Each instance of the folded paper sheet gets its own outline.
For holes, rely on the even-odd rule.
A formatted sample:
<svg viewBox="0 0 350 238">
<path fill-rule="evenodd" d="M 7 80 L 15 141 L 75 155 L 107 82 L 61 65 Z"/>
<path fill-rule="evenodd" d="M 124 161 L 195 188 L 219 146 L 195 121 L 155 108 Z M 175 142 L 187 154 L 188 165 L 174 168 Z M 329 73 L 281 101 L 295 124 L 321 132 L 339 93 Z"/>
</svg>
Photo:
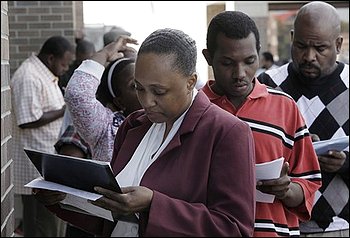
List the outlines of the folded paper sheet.
<svg viewBox="0 0 350 238">
<path fill-rule="evenodd" d="M 327 154 L 328 150 L 342 151 L 349 147 L 349 136 L 344 136 L 338 138 L 313 142 L 313 145 L 315 149 L 317 155 Z"/>
<path fill-rule="evenodd" d="M 38 177 L 40 178 L 35 179 L 24 186 L 27 187 L 34 188 L 38 188 L 62 192 L 67 193 L 66 198 L 60 203 L 72 206 L 84 211 L 89 214 L 104 218 L 113 221 L 112 213 L 108 210 L 96 206 L 92 204 L 87 202 L 87 200 L 92 200 L 94 201 L 102 197 L 102 195 L 81 190 L 73 188 L 63 185 L 48 181 L 45 181 L 42 177 Z M 64 207 L 62 208 L 68 209 L 68 206 Z M 73 211 L 79 211 L 78 209 Z M 73 210 L 72 208 L 69 210 Z"/>
<path fill-rule="evenodd" d="M 264 163 L 256 164 L 256 181 L 261 180 L 266 180 L 279 178 L 282 167 L 284 160 L 283 156 L 281 158 L 268 162 Z M 258 202 L 269 203 L 273 203 L 275 196 L 271 194 L 267 194 L 262 192 L 258 190 L 256 190 L 256 201 Z"/>
</svg>

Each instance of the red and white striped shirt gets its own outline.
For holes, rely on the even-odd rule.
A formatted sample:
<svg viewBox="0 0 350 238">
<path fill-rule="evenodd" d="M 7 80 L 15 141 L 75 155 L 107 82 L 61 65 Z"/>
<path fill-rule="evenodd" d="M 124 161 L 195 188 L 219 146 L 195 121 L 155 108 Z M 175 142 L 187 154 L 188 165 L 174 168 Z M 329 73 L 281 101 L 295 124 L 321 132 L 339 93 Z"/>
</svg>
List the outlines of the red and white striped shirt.
<svg viewBox="0 0 350 238">
<path fill-rule="evenodd" d="M 310 218 L 315 193 L 321 185 L 321 175 L 317 157 L 313 148 L 311 139 L 303 118 L 298 109 L 293 99 L 288 95 L 282 92 L 269 88 L 255 80 L 255 84 L 254 89 L 240 108 L 235 108 L 226 96 L 220 96 L 216 94 L 211 90 L 210 85 L 215 81 L 210 81 L 204 86 L 203 90 L 212 102 L 229 112 L 235 115 L 250 125 L 254 138 L 256 154 L 256 163 L 262 163 L 274 160 L 283 157 L 289 162 L 290 168 L 289 175 L 292 181 L 297 183 L 303 188 L 304 194 L 304 201 L 300 206 L 293 208 L 287 208 L 277 199 L 272 203 L 263 203 L 257 202 L 256 211 L 254 236 L 263 236 L 267 237 L 278 236 L 289 236 L 300 235 L 299 226 L 299 220 L 306 220 Z"/>
</svg>

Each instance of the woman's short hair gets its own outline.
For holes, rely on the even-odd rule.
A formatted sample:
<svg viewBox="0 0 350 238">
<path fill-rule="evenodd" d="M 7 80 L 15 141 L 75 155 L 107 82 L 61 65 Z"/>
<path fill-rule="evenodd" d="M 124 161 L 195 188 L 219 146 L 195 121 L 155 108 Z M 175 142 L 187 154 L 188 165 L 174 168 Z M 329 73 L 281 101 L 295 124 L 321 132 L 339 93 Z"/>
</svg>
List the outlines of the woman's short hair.
<svg viewBox="0 0 350 238">
<path fill-rule="evenodd" d="M 153 53 L 161 55 L 175 55 L 173 65 L 175 71 L 184 75 L 185 76 L 189 76 L 193 74 L 196 70 L 197 53 L 196 42 L 189 36 L 183 32 L 179 30 L 168 28 L 157 30 L 150 34 L 143 42 L 140 47 L 138 51 L 138 55 L 146 53 Z"/>
</svg>

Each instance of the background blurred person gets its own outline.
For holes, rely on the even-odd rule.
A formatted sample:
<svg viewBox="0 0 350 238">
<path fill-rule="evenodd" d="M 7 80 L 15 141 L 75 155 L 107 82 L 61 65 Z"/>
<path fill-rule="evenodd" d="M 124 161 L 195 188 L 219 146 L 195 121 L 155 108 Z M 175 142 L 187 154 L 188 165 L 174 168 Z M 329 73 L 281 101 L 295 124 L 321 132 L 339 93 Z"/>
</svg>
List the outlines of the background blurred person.
<svg viewBox="0 0 350 238">
<path fill-rule="evenodd" d="M 96 52 L 94 44 L 92 42 L 82 39 L 76 39 L 75 58 L 73 62 L 69 67 L 68 71 L 66 73 L 59 77 L 59 81 L 58 83 L 61 89 L 63 94 L 70 78 L 72 75 L 74 71 L 82 62 L 84 60 L 89 58 Z"/>
<path fill-rule="evenodd" d="M 31 193 L 31 189 L 23 186 L 40 175 L 22 150 L 26 147 L 52 153 L 54 153 L 54 145 L 58 138 L 58 134 L 62 124 L 62 117 L 65 110 L 64 100 L 58 84 L 58 77 L 65 73 L 73 59 L 74 51 L 72 44 L 65 38 L 60 36 L 54 36 L 46 40 L 41 49 L 38 55 L 33 54 L 26 60 L 21 65 L 14 74 L 10 82 L 12 97 L 11 96 L 14 120 L 12 131 L 13 135 L 14 183 L 15 184 L 14 191 L 16 195 L 21 195 L 23 204 L 23 228 L 24 236 L 35 237 L 51 237 L 64 236 L 65 228 L 62 222 L 38 202 Z"/>
<path fill-rule="evenodd" d="M 58 85 L 60 86 L 63 96 L 65 92 L 65 89 L 75 69 L 81 64 L 83 60 L 90 58 L 96 51 L 95 50 L 94 44 L 86 40 L 80 39 L 76 39 L 75 59 L 74 61 L 69 67 L 68 71 L 59 78 Z M 62 124 L 59 135 L 60 136 L 63 134 L 68 126 L 72 125 L 72 121 L 70 113 L 67 107 L 66 109 L 63 118 Z"/>
<path fill-rule="evenodd" d="M 255 75 L 257 76 L 261 74 L 261 73 L 266 71 L 267 70 L 272 69 L 280 67 L 279 66 L 275 64 L 274 58 L 272 54 L 271 53 L 266 51 L 261 54 L 260 60 L 259 67 Z"/>
<path fill-rule="evenodd" d="M 130 113 L 141 108 L 140 104 L 137 97 L 134 84 L 135 59 L 136 57 L 136 52 L 130 51 L 122 53 L 130 58 L 123 57 L 111 62 L 103 72 L 101 79 L 97 79 L 91 76 L 86 78 L 80 77 L 81 71 L 77 72 L 70 80 L 65 97 L 66 102 L 71 115 L 74 127 L 81 137 L 89 146 L 93 159 L 107 161 L 111 161 L 115 136 L 120 125 Z"/>
</svg>

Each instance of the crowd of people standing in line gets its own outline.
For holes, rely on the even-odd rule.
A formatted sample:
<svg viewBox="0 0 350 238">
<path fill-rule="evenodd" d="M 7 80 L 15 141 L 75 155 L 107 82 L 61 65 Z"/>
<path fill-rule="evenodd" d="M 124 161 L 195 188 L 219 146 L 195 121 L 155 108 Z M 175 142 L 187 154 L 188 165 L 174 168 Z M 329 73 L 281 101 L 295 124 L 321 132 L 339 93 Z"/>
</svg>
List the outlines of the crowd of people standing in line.
<svg viewBox="0 0 350 238">
<path fill-rule="evenodd" d="M 106 35 L 104 48 L 96 52 L 91 46 L 87 56 L 80 60 L 69 73 L 69 81 L 62 95 L 57 78 L 62 76 L 72 62 L 74 53 L 71 43 L 62 37 L 51 37 L 44 44 L 38 55 L 33 55 L 21 65 L 11 80 L 11 87 L 15 122 L 13 128 L 15 193 L 22 196 L 24 210 L 23 214 L 24 236 L 64 236 L 66 221 L 82 235 L 99 236 L 251 236 L 263 237 L 284 236 L 349 236 L 349 178 L 348 174 L 349 160 L 348 148 L 344 151 L 330 151 L 326 154 L 317 155 L 312 144 L 314 139 L 327 140 L 349 135 L 349 66 L 337 60 L 343 41 L 340 31 L 340 20 L 335 8 L 326 2 L 309 2 L 299 9 L 291 33 L 291 61 L 279 67 L 268 67 L 261 73 L 257 74 L 259 66 L 260 38 L 256 23 L 246 14 L 239 11 L 222 11 L 210 21 L 207 31 L 206 46 L 202 53 L 209 66 L 213 69 L 214 79 L 209 79 L 203 88 L 197 89 L 198 76 L 196 70 L 197 53 L 196 42 L 187 34 L 180 30 L 168 28 L 156 30 L 145 39 L 137 52 L 130 46 L 139 43 L 128 34 L 116 35 L 111 33 Z M 99 187 L 94 189 L 104 197 L 90 203 L 113 212 L 114 222 L 93 216 L 62 209 L 58 204 L 67 194 L 55 191 L 25 188 L 24 184 L 39 176 L 23 152 L 23 147 L 89 159 L 108 161 L 122 189 L 122 194 Z M 271 162 L 280 158 L 284 160 L 279 178 L 265 180 L 255 180 L 255 164 Z M 270 204 L 256 199 L 256 190 L 276 197 Z M 64 112 L 69 113 L 71 119 L 58 138 Z M 136 214 L 137 222 L 124 221 L 119 217 Z"/>
</svg>

